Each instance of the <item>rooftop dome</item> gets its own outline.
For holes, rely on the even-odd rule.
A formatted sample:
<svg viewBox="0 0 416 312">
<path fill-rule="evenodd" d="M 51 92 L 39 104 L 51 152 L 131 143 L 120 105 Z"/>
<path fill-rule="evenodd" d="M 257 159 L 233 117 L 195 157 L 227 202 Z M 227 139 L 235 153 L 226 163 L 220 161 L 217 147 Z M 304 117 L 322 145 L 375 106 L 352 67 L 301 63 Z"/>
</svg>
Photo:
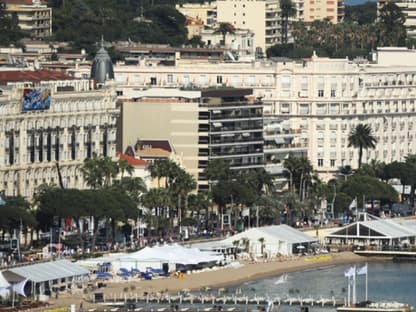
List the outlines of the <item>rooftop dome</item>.
<svg viewBox="0 0 416 312">
<path fill-rule="evenodd" d="M 100 83 L 104 83 L 105 81 L 114 79 L 114 75 L 113 66 L 111 59 L 108 53 L 104 47 L 104 41 L 102 38 L 101 42 L 101 46 L 96 55 L 93 61 L 91 69 L 91 78 L 95 80 L 96 82 Z"/>
</svg>

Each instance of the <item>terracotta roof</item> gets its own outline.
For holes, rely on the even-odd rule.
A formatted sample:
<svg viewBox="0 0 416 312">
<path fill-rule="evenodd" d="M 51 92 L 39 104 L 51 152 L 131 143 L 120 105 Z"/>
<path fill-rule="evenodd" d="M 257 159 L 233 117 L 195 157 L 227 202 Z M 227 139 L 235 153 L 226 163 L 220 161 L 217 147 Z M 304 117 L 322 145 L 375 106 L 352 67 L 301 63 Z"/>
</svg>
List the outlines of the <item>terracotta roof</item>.
<svg viewBox="0 0 416 312">
<path fill-rule="evenodd" d="M 31 5 L 33 4 L 33 0 L 2 0 L 1 2 L 5 3 L 6 5 L 9 4 L 18 4 L 27 5 Z M 46 4 L 46 1 L 41 0 L 40 3 L 42 4 Z"/>
<path fill-rule="evenodd" d="M 119 159 L 123 160 L 127 160 L 128 164 L 132 166 L 146 166 L 148 163 L 146 161 L 129 156 L 128 155 L 117 152 L 116 155 Z"/>
<path fill-rule="evenodd" d="M 138 140 L 135 146 L 135 151 L 140 151 L 152 149 L 161 149 L 171 153 L 173 149 L 169 141 L 167 140 Z"/>
<path fill-rule="evenodd" d="M 8 82 L 20 82 L 27 81 L 36 82 L 52 80 L 71 80 L 75 78 L 65 73 L 59 71 L 45 70 L 30 71 L 20 70 L 12 70 L 10 71 L 0 71 L 0 85 L 7 85 Z"/>
</svg>

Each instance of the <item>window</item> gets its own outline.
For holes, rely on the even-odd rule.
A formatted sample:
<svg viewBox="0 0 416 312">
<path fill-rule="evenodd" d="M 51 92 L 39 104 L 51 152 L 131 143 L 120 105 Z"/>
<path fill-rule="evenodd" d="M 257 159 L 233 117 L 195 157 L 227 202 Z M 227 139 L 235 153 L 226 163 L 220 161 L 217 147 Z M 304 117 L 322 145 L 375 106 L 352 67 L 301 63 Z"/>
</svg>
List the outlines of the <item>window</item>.
<svg viewBox="0 0 416 312">
<path fill-rule="evenodd" d="M 217 76 L 217 84 L 222 84 L 223 83 L 223 79 L 222 76 Z"/>
<path fill-rule="evenodd" d="M 332 97 L 336 97 L 336 90 L 332 90 L 331 88 L 331 91 L 330 96 Z"/>
<path fill-rule="evenodd" d="M 290 89 L 291 85 L 290 76 L 282 76 L 281 79 L 281 88 L 284 89 Z"/>
<path fill-rule="evenodd" d="M 172 74 L 168 74 L 167 77 L 167 82 L 168 84 L 172 84 L 173 82 L 173 75 Z"/>
<path fill-rule="evenodd" d="M 157 84 L 157 80 L 156 77 L 151 77 L 150 80 L 150 84 L 152 85 L 156 85 Z"/>
<path fill-rule="evenodd" d="M 323 159 L 318 159 L 318 167 L 323 167 Z"/>
<path fill-rule="evenodd" d="M 318 97 L 324 97 L 324 90 L 318 90 Z"/>
<path fill-rule="evenodd" d="M 335 167 L 335 159 L 331 159 L 330 161 L 330 165 L 331 167 Z"/>
<path fill-rule="evenodd" d="M 300 87 L 302 91 L 307 91 L 308 89 L 308 77 L 302 77 L 301 80 Z"/>
</svg>

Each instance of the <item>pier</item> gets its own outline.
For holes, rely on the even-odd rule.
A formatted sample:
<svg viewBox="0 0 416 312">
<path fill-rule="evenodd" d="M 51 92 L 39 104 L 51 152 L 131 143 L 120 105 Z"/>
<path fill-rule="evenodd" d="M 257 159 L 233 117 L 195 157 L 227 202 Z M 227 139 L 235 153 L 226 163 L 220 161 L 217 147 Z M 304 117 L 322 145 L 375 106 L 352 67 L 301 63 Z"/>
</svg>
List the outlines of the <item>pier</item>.
<svg viewBox="0 0 416 312">
<path fill-rule="evenodd" d="M 285 305 L 332 307 L 339 307 L 345 304 L 345 300 L 340 300 L 333 297 L 329 298 L 315 298 L 307 296 L 304 297 L 300 296 L 293 297 L 289 296 L 283 297 L 269 297 L 257 296 L 251 297 L 240 295 L 221 295 L 215 296 L 203 294 L 197 295 L 193 294 L 163 295 L 156 296 L 152 295 L 122 294 L 105 295 L 101 293 L 94 293 L 91 302 L 98 308 L 90 309 L 90 311 L 140 311 L 144 312 L 149 311 L 157 312 L 170 311 L 206 312 L 229 311 L 241 312 L 256 311 L 265 311 L 272 312 L 274 308 Z"/>
</svg>

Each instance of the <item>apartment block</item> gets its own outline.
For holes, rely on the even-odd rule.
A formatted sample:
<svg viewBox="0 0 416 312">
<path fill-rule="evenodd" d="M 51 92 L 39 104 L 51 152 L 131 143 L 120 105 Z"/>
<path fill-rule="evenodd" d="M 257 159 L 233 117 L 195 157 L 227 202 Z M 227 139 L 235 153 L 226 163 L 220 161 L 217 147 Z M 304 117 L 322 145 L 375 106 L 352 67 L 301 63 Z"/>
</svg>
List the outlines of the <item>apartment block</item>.
<svg viewBox="0 0 416 312">
<path fill-rule="evenodd" d="M 137 141 L 154 141 L 167 140 L 171 145 L 176 155 L 180 155 L 181 163 L 188 172 L 193 175 L 198 183 L 199 190 L 207 189 L 208 183 L 202 172 L 211 160 L 221 159 L 229 164 L 232 170 L 243 170 L 251 168 L 260 168 L 264 167 L 263 142 L 263 127 L 262 102 L 252 97 L 252 89 L 205 90 L 199 91 L 186 91 L 175 89 L 152 89 L 140 91 L 130 91 L 120 96 L 119 103 L 121 110 L 121 116 L 119 126 L 119 131 L 122 135 L 122 150 L 127 149 Z"/>
<path fill-rule="evenodd" d="M 22 30 L 28 32 L 31 38 L 38 39 L 49 37 L 52 35 L 52 9 L 47 7 L 46 1 L 36 0 L 4 0 L 3 2 L 5 5 L 5 11 L 13 15 L 15 13 L 18 19 L 18 24 Z"/>
<path fill-rule="evenodd" d="M 330 23 L 336 24 L 343 21 L 345 13 L 344 0 L 304 0 L 304 17 L 303 21 L 306 23 L 311 23 L 315 20 L 322 20 L 327 18 L 332 22 Z"/>
<path fill-rule="evenodd" d="M 261 48 L 263 53 L 265 53 L 267 48 L 279 43 L 281 38 L 281 30 L 279 12 L 280 14 L 280 6 L 278 0 L 260 0 L 256 1 L 242 0 L 217 0 L 217 21 L 229 23 L 240 29 L 250 29 L 254 34 L 254 48 Z"/>
</svg>

